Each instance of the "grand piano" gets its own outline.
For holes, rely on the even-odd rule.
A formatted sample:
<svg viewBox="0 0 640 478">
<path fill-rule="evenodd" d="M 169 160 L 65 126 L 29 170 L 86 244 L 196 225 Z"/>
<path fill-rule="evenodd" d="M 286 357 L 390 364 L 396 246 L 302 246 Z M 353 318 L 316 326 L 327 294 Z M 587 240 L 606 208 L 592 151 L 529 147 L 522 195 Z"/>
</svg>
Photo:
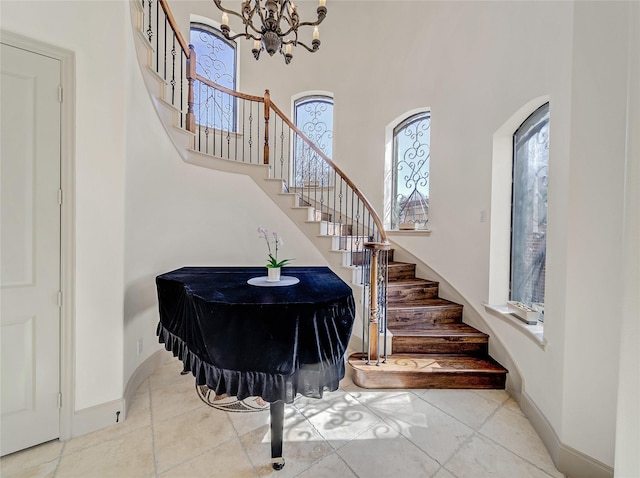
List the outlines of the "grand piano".
<svg viewBox="0 0 640 478">
<path fill-rule="evenodd" d="M 270 403 L 271 423 L 271 454 L 273 469 L 281 469 L 284 465 L 282 448 L 284 405 L 292 403 L 297 394 L 320 399 L 325 390 L 336 391 L 345 372 L 344 358 L 355 318 L 355 306 L 351 288 L 327 267 L 286 267 L 280 284 L 263 281 L 265 267 L 185 267 L 156 277 L 160 319 L 157 330 L 159 341 L 183 362 L 184 371 L 194 374 L 196 385 L 205 385 L 217 395 L 227 394 L 238 398 L 259 397 Z"/>
</svg>

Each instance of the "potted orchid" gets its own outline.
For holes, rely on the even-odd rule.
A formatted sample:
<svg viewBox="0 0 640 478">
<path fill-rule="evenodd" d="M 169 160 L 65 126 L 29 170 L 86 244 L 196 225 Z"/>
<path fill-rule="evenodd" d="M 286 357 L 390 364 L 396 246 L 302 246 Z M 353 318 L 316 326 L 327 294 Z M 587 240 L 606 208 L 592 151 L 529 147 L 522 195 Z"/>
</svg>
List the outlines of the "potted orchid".
<svg viewBox="0 0 640 478">
<path fill-rule="evenodd" d="M 259 226 L 257 230 L 261 238 L 262 238 L 266 241 L 268 250 L 268 260 L 266 265 L 268 272 L 268 282 L 276 282 L 280 280 L 280 272 L 282 267 L 293 259 L 288 259 L 278 260 L 278 253 L 279 249 L 284 243 L 282 239 L 278 236 L 277 232 L 270 233 L 266 228 Z"/>
</svg>

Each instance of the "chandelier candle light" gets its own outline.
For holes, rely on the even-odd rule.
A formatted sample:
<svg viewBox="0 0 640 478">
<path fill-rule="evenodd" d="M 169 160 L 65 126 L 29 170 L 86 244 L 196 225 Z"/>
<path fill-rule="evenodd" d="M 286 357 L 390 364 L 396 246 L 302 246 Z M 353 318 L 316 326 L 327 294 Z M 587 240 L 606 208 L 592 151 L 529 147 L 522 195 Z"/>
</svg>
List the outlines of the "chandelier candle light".
<svg viewBox="0 0 640 478">
<path fill-rule="evenodd" d="M 324 19 L 327 13 L 326 0 L 320 0 L 317 9 L 317 20 L 313 22 L 301 22 L 299 16 L 296 5 L 291 0 L 243 0 L 241 7 L 241 13 L 222 7 L 221 0 L 213 0 L 218 9 L 222 11 L 222 18 L 221 31 L 227 40 L 233 40 L 241 36 L 254 40 L 254 46 L 252 52 L 257 61 L 264 49 L 272 56 L 278 51 L 284 56 L 285 61 L 288 65 L 293 57 L 291 48 L 299 45 L 311 52 L 316 52 L 320 46 L 318 26 Z M 244 25 L 244 32 L 232 36 L 229 26 L 229 14 L 239 17 Z M 298 35 L 298 29 L 304 26 L 313 27 L 311 47 L 299 40 Z M 254 25 L 254 18 L 260 21 L 259 25 Z"/>
</svg>

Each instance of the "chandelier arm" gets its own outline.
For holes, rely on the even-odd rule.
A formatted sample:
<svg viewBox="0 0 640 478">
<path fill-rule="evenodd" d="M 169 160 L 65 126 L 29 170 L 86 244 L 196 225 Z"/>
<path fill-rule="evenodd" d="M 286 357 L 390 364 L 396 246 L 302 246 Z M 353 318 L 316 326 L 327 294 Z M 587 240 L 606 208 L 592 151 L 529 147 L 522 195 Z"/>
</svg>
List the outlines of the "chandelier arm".
<svg viewBox="0 0 640 478">
<path fill-rule="evenodd" d="M 252 21 L 250 19 L 257 10 L 258 15 L 260 18 L 262 25 L 266 24 L 265 23 L 265 18 L 264 14 L 262 10 L 259 6 L 259 0 L 257 0 L 255 5 L 253 9 L 249 18 L 247 18 L 245 23 L 248 22 L 253 30 L 260 34 L 263 32 L 261 30 L 257 30 L 253 25 Z M 245 21 L 244 18 L 243 21 Z"/>
<path fill-rule="evenodd" d="M 297 38 L 297 29 L 293 28 L 295 27 L 290 26 L 290 28 L 285 32 L 283 32 L 279 33 L 279 35 L 283 40 L 283 42 L 284 44 L 289 43 L 296 43 L 292 41 L 286 41 L 285 43 L 284 38 L 286 37 L 293 32 L 295 32 Z"/>
<path fill-rule="evenodd" d="M 287 16 L 282 16 L 287 22 L 292 29 L 296 30 L 299 26 L 299 16 L 297 12 L 297 10 L 293 10 L 293 12 L 287 12 L 290 14 Z"/>
<path fill-rule="evenodd" d="M 260 40 L 262 34 L 261 30 L 256 29 L 251 21 L 243 19 L 243 21 L 245 25 L 245 33 L 246 39 L 251 38 L 255 40 Z M 249 32 L 249 27 L 259 36 L 257 37 L 250 33 Z"/>
<path fill-rule="evenodd" d="M 252 34 L 247 31 L 244 31 L 246 32 L 235 34 L 237 35 L 225 35 L 225 38 L 229 40 L 234 40 L 240 37 L 244 37 L 247 39 L 251 39 L 260 41 L 262 37 L 258 37 Z"/>
<path fill-rule="evenodd" d="M 245 8 L 242 12 L 247 14 L 242 16 L 242 20 L 245 26 L 245 31 L 247 35 L 247 38 L 251 38 L 255 40 L 261 40 L 262 31 L 257 29 L 253 24 L 252 19 L 256 12 L 257 12 L 261 20 L 262 24 L 264 24 L 264 19 L 262 11 L 259 4 L 259 0 L 256 0 L 252 9 Z M 248 33 L 248 26 L 259 36 L 258 38 Z M 250 3 L 249 0 L 246 0 L 247 7 Z"/>
<path fill-rule="evenodd" d="M 213 0 L 217 8 L 223 12 L 226 13 L 234 15 L 240 18 L 244 21 L 244 17 L 240 14 L 232 10 L 225 8 L 221 5 L 221 0 Z"/>
<path fill-rule="evenodd" d="M 302 22 L 298 24 L 298 27 L 307 26 L 317 26 L 321 24 L 326 17 L 327 11 L 326 7 L 318 7 L 317 12 L 317 16 L 318 14 L 317 20 L 314 22 Z"/>
<path fill-rule="evenodd" d="M 311 52 L 315 52 L 319 49 L 320 45 L 320 40 L 313 40 L 312 42 L 312 46 L 310 47 L 308 46 L 304 43 L 300 41 L 296 41 L 296 45 L 303 46 L 307 51 Z"/>
<path fill-rule="evenodd" d="M 285 11 L 285 7 L 291 3 L 287 1 L 282 1 L 281 5 L 280 6 L 279 18 L 281 18 L 285 17 L 284 13 Z"/>
<path fill-rule="evenodd" d="M 258 8 L 254 6 L 248 13 L 248 17 L 245 17 L 244 15 L 232 10 L 226 8 L 221 5 L 221 0 L 213 0 L 216 7 L 224 13 L 231 14 L 241 19 L 245 27 L 245 33 L 241 33 L 233 36 L 229 35 L 225 35 L 226 39 L 233 40 L 241 36 L 245 36 L 247 39 L 251 38 L 255 40 L 260 40 L 260 37 L 256 37 L 248 32 L 248 27 L 250 27 L 256 34 L 261 35 L 262 32 L 254 27 L 253 23 L 251 22 L 251 18 L 255 13 L 257 9 L 263 23 L 264 19 L 262 16 L 262 12 Z"/>
<path fill-rule="evenodd" d="M 315 22 L 302 22 L 298 23 L 298 28 L 303 27 L 316 27 L 322 23 L 322 20 L 319 20 Z"/>
</svg>

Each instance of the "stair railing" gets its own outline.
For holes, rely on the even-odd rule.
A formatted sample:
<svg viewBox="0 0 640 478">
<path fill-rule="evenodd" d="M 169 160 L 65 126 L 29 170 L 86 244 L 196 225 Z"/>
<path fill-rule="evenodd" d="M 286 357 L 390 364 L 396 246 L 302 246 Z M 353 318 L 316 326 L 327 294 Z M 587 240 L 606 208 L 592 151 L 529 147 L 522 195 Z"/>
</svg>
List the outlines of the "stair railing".
<svg viewBox="0 0 640 478">
<path fill-rule="evenodd" d="M 153 50 L 151 61 L 154 71 L 163 79 L 166 86 L 162 99 L 174 107 L 179 117 L 177 125 L 193 134 L 193 150 L 232 161 L 269 165 L 271 178 L 282 179 L 284 192 L 295 193 L 298 207 L 307 207 L 311 213 L 309 219 L 320 223 L 321 233 L 333 237 L 333 249 L 348 252 L 345 266 L 360 266 L 361 272 L 360 281 L 364 288 L 363 309 L 363 356 L 370 363 L 386 362 L 387 348 L 386 323 L 387 253 L 389 246 L 381 219 L 365 196 L 344 172 L 317 146 L 271 101 L 268 89 L 263 97 L 241 93 L 224 87 L 197 73 L 197 53 L 185 40 L 166 0 L 133 0 L 141 4 L 143 13 L 140 28 Z"/>
</svg>

